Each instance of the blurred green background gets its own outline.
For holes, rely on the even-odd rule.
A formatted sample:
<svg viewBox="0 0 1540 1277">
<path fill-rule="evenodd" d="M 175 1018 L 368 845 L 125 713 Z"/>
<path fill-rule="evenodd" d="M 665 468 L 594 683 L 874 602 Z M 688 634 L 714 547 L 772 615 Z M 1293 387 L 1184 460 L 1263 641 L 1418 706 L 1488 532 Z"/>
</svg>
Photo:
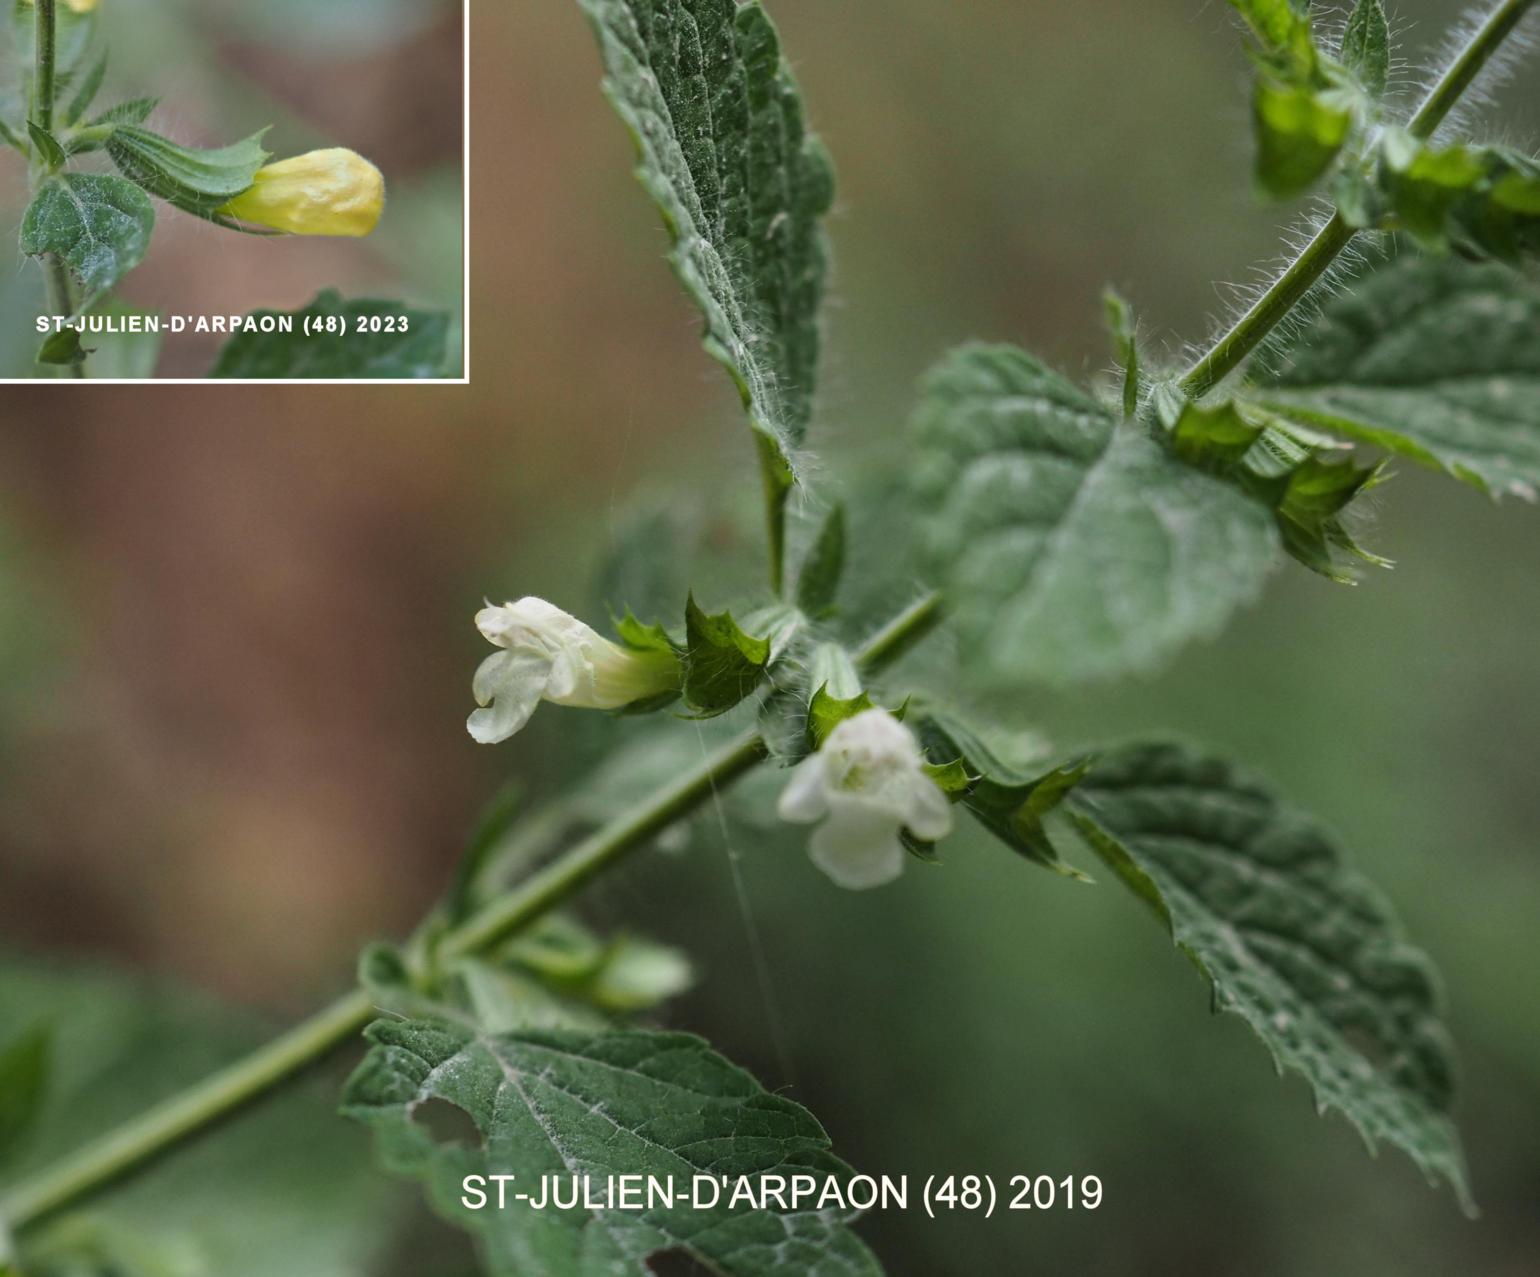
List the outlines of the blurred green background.
<svg viewBox="0 0 1540 1277">
<path fill-rule="evenodd" d="M 386 174 L 387 214 L 367 239 L 264 237 L 231 233 L 158 203 L 155 237 L 144 263 L 127 277 L 118 293 L 137 309 L 192 316 L 242 314 L 257 308 L 297 310 L 330 285 L 350 296 L 381 297 L 448 311 L 459 319 L 462 295 L 464 50 L 463 0 L 262 0 L 100 0 L 98 42 L 110 48 L 109 70 L 96 109 L 144 96 L 162 99 L 149 124 L 185 146 L 222 146 L 271 125 L 263 144 L 278 159 L 322 147 L 345 146 L 370 158 Z M 0 377 L 36 377 L 37 336 L 32 321 L 45 310 L 42 271 L 17 255 L 17 268 L 0 276 Z M 162 377 L 202 377 L 223 341 L 218 334 L 166 334 L 155 374 Z M 0 234 L 15 238 L 28 198 L 25 160 L 9 148 L 0 155 Z M 17 81 L 12 41 L 0 37 L 3 93 L 10 99 Z M 84 170 L 114 171 L 104 156 L 82 157 Z M 104 337 L 96 375 L 110 375 L 109 354 Z"/>
<path fill-rule="evenodd" d="M 444 881 L 477 806 L 511 775 L 541 796 L 568 781 L 560 762 L 590 751 L 603 719 L 546 708 L 511 746 L 479 750 L 464 733 L 479 602 L 536 592 L 577 610 L 596 564 L 641 538 L 627 512 L 645 492 L 719 493 L 705 539 L 728 549 L 754 516 L 751 447 L 730 388 L 698 350 L 697 323 L 669 277 L 657 220 L 629 175 L 629 143 L 600 96 L 591 37 L 571 2 L 474 8 L 472 388 L 13 391 L 0 435 L 0 932 L 7 946 L 118 961 L 284 1017 L 341 985 L 359 942 L 409 926 Z M 1068 743 L 1167 728 L 1235 753 L 1336 829 L 1443 970 L 1465 1069 L 1461 1115 L 1484 1219 L 1472 1225 L 1394 1152 L 1372 1162 L 1344 1121 L 1316 1119 L 1302 1083 L 1279 1079 L 1238 1020 L 1211 1017 L 1203 984 L 1126 892 L 1063 882 L 970 835 L 878 893 L 840 893 L 811 869 L 796 838 L 705 821 L 683 855 L 648 854 L 589 894 L 584 912 L 691 948 L 702 983 L 668 1013 L 819 1114 L 845 1157 L 869 1172 L 1097 1173 L 1107 1186 L 1101 1210 L 928 1221 L 920 1212 L 872 1217 L 862 1229 L 896 1275 L 987 1273 L 1532 1275 L 1540 1249 L 1540 858 L 1540 713 L 1540 515 L 1404 467 L 1380 499 L 1369 543 L 1399 565 L 1347 590 L 1290 567 L 1229 631 L 1151 681 L 990 701 L 991 711 Z M 1250 195 L 1245 60 L 1227 6 L 1215 0 L 1105 0 L 1083 5 L 974 0 L 777 0 L 771 7 L 840 175 L 827 358 L 815 433 L 825 491 L 856 490 L 897 463 L 915 377 L 950 344 L 973 337 L 1020 341 L 1077 376 L 1107 365 L 1097 294 L 1112 281 L 1139 305 L 1148 334 L 1199 337 L 1228 303 L 1216 280 L 1250 281 L 1289 217 Z M 310 57 L 295 78 L 324 103 L 330 62 L 270 45 L 313 11 L 300 4 L 245 8 L 264 58 Z M 1483 116 L 1483 132 L 1534 145 L 1540 104 L 1532 62 Z M 1413 65 L 1437 45 L 1462 7 L 1409 0 L 1396 6 Z M 860 563 L 900 584 L 906 572 L 893 537 L 857 534 Z M 185 86 L 224 79 L 228 48 L 170 64 Z M 383 105 L 416 118 L 393 85 L 416 66 L 406 52 L 355 114 Z M 447 1241 L 391 1271 L 460 1273 Z M 344 40 L 378 8 L 358 0 L 323 19 Z M 429 217 L 401 269 L 448 251 Z M 744 909 L 758 926 L 769 991 L 759 981 Z"/>
</svg>

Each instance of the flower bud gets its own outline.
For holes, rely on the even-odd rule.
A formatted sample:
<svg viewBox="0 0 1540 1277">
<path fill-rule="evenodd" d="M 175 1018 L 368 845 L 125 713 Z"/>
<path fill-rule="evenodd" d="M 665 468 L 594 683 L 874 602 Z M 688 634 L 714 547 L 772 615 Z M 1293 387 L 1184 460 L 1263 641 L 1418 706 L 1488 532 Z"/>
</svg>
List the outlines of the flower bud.
<svg viewBox="0 0 1540 1277">
<path fill-rule="evenodd" d="M 835 725 L 819 751 L 797 765 L 777 805 L 780 818 L 797 823 L 823 822 L 810 839 L 809 852 L 814 863 L 839 885 L 853 890 L 878 886 L 897 878 L 904 868 L 905 850 L 899 835 L 904 828 L 917 838 L 933 842 L 951 831 L 953 820 L 948 797 L 924 769 L 924 759 L 914 734 L 885 710 L 873 707 Z"/>
<path fill-rule="evenodd" d="M 475 674 L 472 691 L 480 708 L 470 715 L 466 726 L 473 738 L 484 745 L 506 740 L 523 727 L 541 700 L 561 705 L 614 710 L 679 689 L 681 674 L 679 659 L 667 650 L 634 651 L 604 638 L 586 624 L 544 600 L 533 596 L 499 607 L 489 606 L 477 613 L 476 624 L 485 638 L 501 650 L 486 658 Z"/>
<path fill-rule="evenodd" d="M 384 207 L 384 179 L 378 168 L 355 152 L 344 148 L 330 148 L 311 152 L 264 166 L 256 174 L 252 186 L 218 210 L 222 214 L 261 226 L 300 235 L 363 237 L 374 231 Z"/>
</svg>

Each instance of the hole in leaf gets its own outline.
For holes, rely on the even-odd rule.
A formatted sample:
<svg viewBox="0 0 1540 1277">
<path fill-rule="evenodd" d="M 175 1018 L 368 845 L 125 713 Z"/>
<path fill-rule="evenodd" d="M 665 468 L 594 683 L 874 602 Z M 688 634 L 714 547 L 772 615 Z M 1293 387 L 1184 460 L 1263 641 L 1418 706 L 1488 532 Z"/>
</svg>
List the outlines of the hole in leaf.
<svg viewBox="0 0 1540 1277">
<path fill-rule="evenodd" d="M 482 1143 L 481 1134 L 470 1114 L 455 1104 L 439 1098 L 431 1098 L 415 1106 L 411 1120 L 424 1128 L 436 1143 L 446 1145 L 460 1145 L 470 1147 L 480 1147 Z"/>
</svg>

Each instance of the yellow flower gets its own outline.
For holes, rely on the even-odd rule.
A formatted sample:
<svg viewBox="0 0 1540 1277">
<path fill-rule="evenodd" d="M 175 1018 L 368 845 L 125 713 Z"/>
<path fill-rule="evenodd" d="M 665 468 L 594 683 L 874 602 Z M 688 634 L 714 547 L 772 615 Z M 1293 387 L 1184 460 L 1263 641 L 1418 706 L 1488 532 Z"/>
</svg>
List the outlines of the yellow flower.
<svg viewBox="0 0 1540 1277">
<path fill-rule="evenodd" d="M 256 173 L 253 186 L 221 208 L 219 212 L 244 221 L 293 234 L 331 236 L 366 236 L 376 227 L 384 207 L 384 179 L 379 169 L 356 153 L 343 147 L 315 151 L 267 165 Z"/>
<path fill-rule="evenodd" d="M 91 12 L 97 8 L 98 0 L 64 0 L 65 6 L 77 14 L 83 14 Z M 34 0 L 26 0 L 27 4 L 32 4 Z"/>
</svg>

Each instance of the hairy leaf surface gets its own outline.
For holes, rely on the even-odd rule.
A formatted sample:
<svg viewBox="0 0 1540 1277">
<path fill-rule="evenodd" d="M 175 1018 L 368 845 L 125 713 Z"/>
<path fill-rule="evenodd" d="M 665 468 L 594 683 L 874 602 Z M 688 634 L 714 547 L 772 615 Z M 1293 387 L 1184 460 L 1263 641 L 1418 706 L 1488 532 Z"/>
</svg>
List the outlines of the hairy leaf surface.
<svg viewBox="0 0 1540 1277">
<path fill-rule="evenodd" d="M 1454 1069 L 1453 1049 L 1442 1021 L 1434 971 L 1426 955 L 1405 942 L 1390 907 L 1366 880 L 1345 866 L 1330 838 L 1309 819 L 1229 764 L 1169 744 L 1132 746 L 1104 754 L 1068 800 L 1076 823 L 1096 851 L 1169 925 L 1174 939 L 1212 982 L 1217 1007 L 1239 1014 L 1265 1043 L 1278 1066 L 1304 1074 L 1320 1108 L 1341 1110 L 1373 1147 L 1381 1140 L 1403 1149 L 1432 1181 L 1449 1182 L 1466 1210 L 1473 1210 L 1460 1140 L 1450 1117 Z"/>
<path fill-rule="evenodd" d="M 1258 397 L 1278 412 L 1321 429 L 1374 445 L 1443 471 L 1496 495 L 1511 493 L 1534 499 L 1540 479 L 1540 288 L 1502 267 L 1409 255 L 1389 262 L 1331 302 L 1284 349 L 1274 372 L 1259 374 Z"/>
<path fill-rule="evenodd" d="M 92 294 L 110 289 L 143 259 L 150 242 L 156 214 L 148 197 L 135 184 L 115 176 L 68 173 L 47 178 L 24 215 L 21 231 L 21 250 L 29 256 L 51 255 L 63 261 L 73 276 Z"/>
<path fill-rule="evenodd" d="M 637 143 L 639 179 L 661 212 L 673 242 L 671 261 L 684 288 L 703 313 L 706 348 L 734 377 L 770 465 L 789 479 L 791 451 L 801 442 L 809 416 L 819 348 L 817 317 L 826 268 L 826 247 L 818 222 L 833 200 L 832 167 L 821 145 L 806 130 L 801 98 L 781 55 L 776 31 L 759 4 L 722 0 L 580 0 L 597 33 L 606 74 L 605 91 Z"/>
<path fill-rule="evenodd" d="M 1084 874 L 1063 861 L 1043 822 L 1087 774 L 1092 761 L 1086 757 L 1051 767 L 1039 758 L 1032 766 L 1008 761 L 973 729 L 952 715 L 926 714 L 918 720 L 915 727 L 931 765 L 951 774 L 935 777 L 990 833 L 1022 856 L 1067 877 L 1084 878 Z"/>
<path fill-rule="evenodd" d="M 1047 680 L 1106 676 L 1155 665 L 1190 639 L 1215 632 L 1238 604 L 1252 597 L 1277 558 L 1277 537 L 1268 511 L 1226 483 L 1185 466 L 1133 425 L 1124 428 L 1106 408 L 1025 353 L 1011 348 L 974 346 L 955 351 L 926 379 L 915 425 L 919 451 L 914 493 L 924 513 L 921 554 L 944 588 L 963 640 L 996 680 Z"/>
<path fill-rule="evenodd" d="M 1391 60 L 1391 46 L 1389 24 L 1382 0 L 1358 0 L 1343 34 L 1340 56 L 1343 62 L 1358 78 L 1363 87 L 1374 97 L 1384 96 L 1388 83 Z"/>
<path fill-rule="evenodd" d="M 599 1193 L 611 1175 L 656 1175 L 686 1186 L 698 1174 L 731 1181 L 774 1174 L 845 1178 L 851 1171 L 830 1152 L 828 1137 L 806 1109 L 763 1088 L 696 1037 L 679 1033 L 543 1031 L 484 1033 L 438 1023 L 379 1021 L 368 1032 L 375 1045 L 347 1088 L 345 1111 L 374 1129 L 387 1166 L 424 1182 L 436 1207 L 453 1222 L 479 1235 L 493 1274 L 563 1277 L 649 1277 L 648 1255 L 676 1250 L 729 1277 L 853 1277 L 880 1273 L 876 1260 L 849 1227 L 853 1214 L 840 1209 L 724 1209 L 692 1210 L 687 1205 L 535 1211 L 510 1198 L 506 1209 L 467 1210 L 460 1200 L 464 1175 L 517 1175 L 511 1191 L 540 1192 L 540 1177 L 589 1176 Z M 438 1142 L 413 1116 L 420 1107 L 436 1101 L 467 1113 L 480 1137 L 474 1141 Z"/>
</svg>

